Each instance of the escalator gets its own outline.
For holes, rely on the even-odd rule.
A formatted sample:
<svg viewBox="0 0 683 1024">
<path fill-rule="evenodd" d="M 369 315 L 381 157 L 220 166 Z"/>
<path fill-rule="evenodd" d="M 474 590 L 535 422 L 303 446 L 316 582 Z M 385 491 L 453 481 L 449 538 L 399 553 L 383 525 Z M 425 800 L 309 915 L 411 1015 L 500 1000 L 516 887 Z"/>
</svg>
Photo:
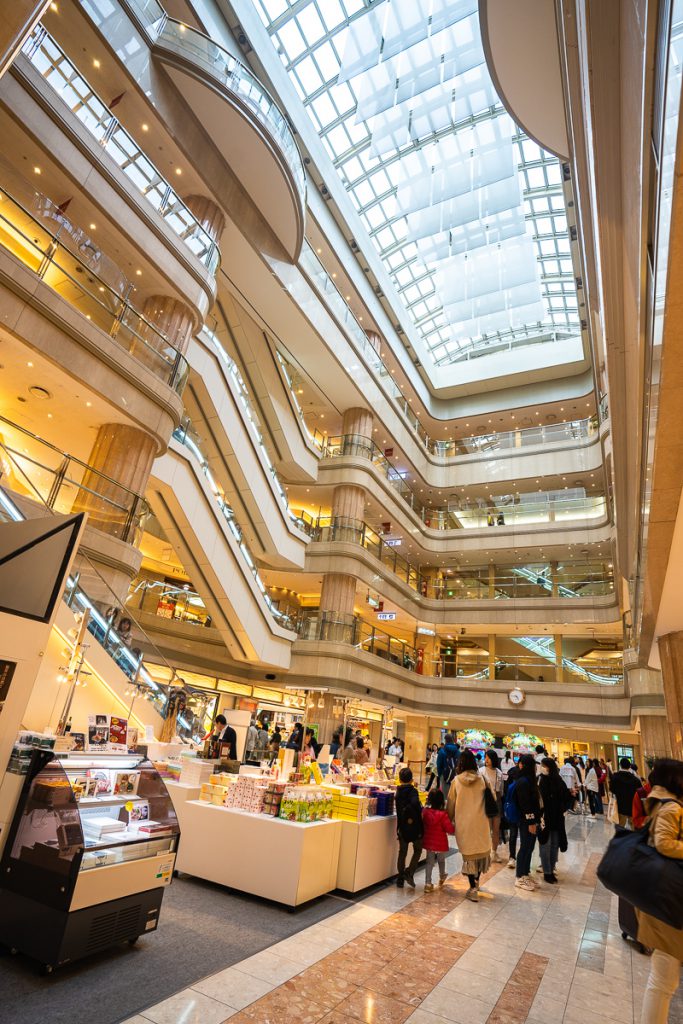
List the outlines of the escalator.
<svg viewBox="0 0 683 1024">
<path fill-rule="evenodd" d="M 261 664 L 286 669 L 289 665 L 291 644 L 295 638 L 286 616 L 280 614 L 271 603 L 254 559 L 233 512 L 206 462 L 187 433 L 174 436 L 167 452 L 154 462 L 147 497 L 167 537 L 205 602 L 214 626 L 219 632 L 231 656 L 240 662 Z"/>
</svg>

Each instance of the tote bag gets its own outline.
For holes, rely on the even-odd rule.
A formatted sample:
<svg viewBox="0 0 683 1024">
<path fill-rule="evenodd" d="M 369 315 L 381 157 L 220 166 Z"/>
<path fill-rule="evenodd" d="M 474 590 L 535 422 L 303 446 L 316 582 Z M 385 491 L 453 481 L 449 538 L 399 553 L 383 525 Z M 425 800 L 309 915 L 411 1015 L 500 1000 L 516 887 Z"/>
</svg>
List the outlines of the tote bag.
<svg viewBox="0 0 683 1024">
<path fill-rule="evenodd" d="M 618 807 L 616 797 L 610 795 L 607 813 L 607 820 L 615 825 L 619 825 L 619 818 Z"/>
<path fill-rule="evenodd" d="M 597 870 L 597 876 L 605 887 L 631 903 L 638 909 L 677 929 L 683 928 L 683 862 L 663 855 L 648 843 L 649 822 L 640 829 L 635 831 L 618 828 L 607 849 Z"/>
</svg>

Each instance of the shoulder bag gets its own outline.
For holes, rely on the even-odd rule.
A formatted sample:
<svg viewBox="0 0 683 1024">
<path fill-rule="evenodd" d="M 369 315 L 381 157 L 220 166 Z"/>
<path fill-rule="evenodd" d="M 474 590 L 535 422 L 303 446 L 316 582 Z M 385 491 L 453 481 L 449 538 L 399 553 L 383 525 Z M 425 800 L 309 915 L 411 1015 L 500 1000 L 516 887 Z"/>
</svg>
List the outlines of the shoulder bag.
<svg viewBox="0 0 683 1024">
<path fill-rule="evenodd" d="M 683 929 L 683 861 L 661 855 L 648 841 L 650 825 L 649 821 L 640 829 L 633 831 L 617 828 L 597 870 L 597 876 L 604 886 L 640 910 L 676 929 Z"/>
<path fill-rule="evenodd" d="M 483 796 L 484 800 L 484 807 L 485 813 L 488 818 L 496 818 L 500 813 L 500 811 L 497 800 L 486 781 L 484 781 L 484 792 Z"/>
</svg>

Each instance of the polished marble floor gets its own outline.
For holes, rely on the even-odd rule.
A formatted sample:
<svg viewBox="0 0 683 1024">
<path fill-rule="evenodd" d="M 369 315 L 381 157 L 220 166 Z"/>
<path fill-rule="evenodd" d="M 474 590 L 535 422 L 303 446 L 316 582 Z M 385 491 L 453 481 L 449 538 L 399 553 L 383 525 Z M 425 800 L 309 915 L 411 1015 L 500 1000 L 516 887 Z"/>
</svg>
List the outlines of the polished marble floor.
<svg viewBox="0 0 683 1024">
<path fill-rule="evenodd" d="M 389 887 L 352 906 L 340 901 L 340 913 L 209 977 L 130 1018 L 125 1024 L 281 1024 L 286 1020 L 304 1024 L 602 1024 L 638 1024 L 650 960 L 622 939 L 617 917 L 617 901 L 597 881 L 595 870 L 611 830 L 601 819 L 568 818 L 569 850 L 560 860 L 558 886 L 546 885 L 537 873 L 541 888 L 533 894 L 514 888 L 514 872 L 499 865 L 484 879 L 480 903 L 465 901 L 466 881 L 458 873 L 459 855 L 449 857 L 450 880 L 443 889 L 426 895 L 419 880 L 416 892 Z M 683 997 L 675 997 L 668 1024 L 683 1024 Z"/>
</svg>

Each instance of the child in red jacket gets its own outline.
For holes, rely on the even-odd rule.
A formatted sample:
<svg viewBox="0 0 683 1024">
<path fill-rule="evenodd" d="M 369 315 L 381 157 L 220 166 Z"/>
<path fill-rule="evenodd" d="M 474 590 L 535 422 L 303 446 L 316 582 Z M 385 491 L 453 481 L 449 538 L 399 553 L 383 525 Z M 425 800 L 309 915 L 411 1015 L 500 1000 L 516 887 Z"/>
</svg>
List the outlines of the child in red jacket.
<svg viewBox="0 0 683 1024">
<path fill-rule="evenodd" d="M 423 811 L 423 825 L 424 829 L 423 844 L 426 854 L 425 892 L 432 892 L 435 888 L 431 881 L 434 864 L 438 862 L 439 872 L 439 886 L 443 886 L 447 878 L 445 860 L 449 848 L 448 835 L 454 835 L 454 827 L 444 808 L 446 803 L 441 789 L 430 791 L 427 800 L 427 805 Z"/>
</svg>

